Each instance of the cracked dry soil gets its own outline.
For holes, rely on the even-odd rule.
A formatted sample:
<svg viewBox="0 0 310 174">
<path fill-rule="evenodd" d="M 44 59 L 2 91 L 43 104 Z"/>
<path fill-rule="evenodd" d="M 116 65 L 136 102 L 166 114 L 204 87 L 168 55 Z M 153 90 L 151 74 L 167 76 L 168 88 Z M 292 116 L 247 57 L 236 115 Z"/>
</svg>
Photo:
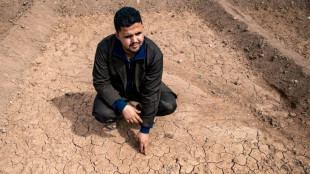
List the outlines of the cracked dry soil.
<svg viewBox="0 0 310 174">
<path fill-rule="evenodd" d="M 22 3 L 18 19 L 12 17 L 13 24 L 2 31 L 1 46 L 1 73 L 6 71 L 1 88 L 11 95 L 5 99 L 1 93 L 2 111 L 0 129 L 0 173 L 306 173 L 310 173 L 309 134 L 309 60 L 303 56 L 304 68 L 294 56 L 296 52 L 287 47 L 291 54 L 281 53 L 282 44 L 278 47 L 269 42 L 270 38 L 250 28 L 257 23 L 253 20 L 248 23 L 241 20 L 251 18 L 237 9 L 226 1 L 197 1 L 189 2 L 178 0 L 169 2 L 143 1 L 132 1 L 115 3 L 91 1 L 87 4 L 61 0 L 52 2 L 38 1 L 11 1 L 15 3 Z M 172 115 L 157 118 L 156 124 L 151 131 L 151 142 L 148 156 L 140 155 L 134 136 L 139 130 L 139 125 L 127 125 L 124 120 L 118 121 L 118 130 L 108 131 L 90 115 L 95 94 L 91 75 L 96 45 L 104 37 L 114 32 L 113 23 L 113 14 L 119 7 L 125 5 L 135 6 L 140 10 L 145 26 L 145 35 L 155 41 L 164 53 L 164 72 L 163 81 L 178 94 L 178 108 Z M 306 44 L 300 52 L 304 56 L 309 51 Z M 275 71 L 286 71 L 281 77 Z M 237 7 L 240 1 L 230 0 Z M 286 39 L 289 45 L 297 41 Z M 259 48 L 254 48 L 254 44 L 260 44 Z M 102 8 L 108 9 L 103 13 Z M 260 58 L 253 58 L 254 54 Z"/>
</svg>

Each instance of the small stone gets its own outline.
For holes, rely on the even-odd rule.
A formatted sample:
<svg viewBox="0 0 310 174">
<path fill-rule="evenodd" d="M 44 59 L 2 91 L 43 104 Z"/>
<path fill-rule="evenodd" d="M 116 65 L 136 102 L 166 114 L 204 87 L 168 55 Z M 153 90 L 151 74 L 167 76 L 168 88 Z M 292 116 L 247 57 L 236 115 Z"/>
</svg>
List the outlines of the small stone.
<svg viewBox="0 0 310 174">
<path fill-rule="evenodd" d="M 17 93 L 18 98 L 21 98 L 22 93 L 20 92 Z"/>
<path fill-rule="evenodd" d="M 67 92 L 66 91 L 65 96 L 73 96 L 73 93 L 69 92 Z"/>
<path fill-rule="evenodd" d="M 298 115 L 295 113 L 289 113 L 289 116 L 292 117 L 296 117 Z"/>
<path fill-rule="evenodd" d="M 0 132 L 2 133 L 6 133 L 8 131 L 4 128 L 0 128 Z"/>
<path fill-rule="evenodd" d="M 184 61 L 182 59 L 177 61 L 178 63 L 182 63 Z"/>
<path fill-rule="evenodd" d="M 251 60 L 255 60 L 257 58 L 254 56 L 249 56 L 250 61 Z"/>
<path fill-rule="evenodd" d="M 271 61 L 277 60 L 278 58 L 278 56 L 276 55 L 274 56 L 272 56 L 270 60 Z"/>
<path fill-rule="evenodd" d="M 41 51 L 45 51 L 46 50 L 46 46 L 42 46 L 44 47 L 41 47 Z"/>
<path fill-rule="evenodd" d="M 212 48 L 212 44 L 209 44 L 209 47 Z"/>
<path fill-rule="evenodd" d="M 294 83 L 298 83 L 298 80 L 294 80 Z"/>
<path fill-rule="evenodd" d="M 173 134 L 171 133 L 167 133 L 163 136 L 166 138 L 172 139 L 173 138 Z"/>
<path fill-rule="evenodd" d="M 11 101 L 8 103 L 13 104 L 13 101 Z"/>
</svg>

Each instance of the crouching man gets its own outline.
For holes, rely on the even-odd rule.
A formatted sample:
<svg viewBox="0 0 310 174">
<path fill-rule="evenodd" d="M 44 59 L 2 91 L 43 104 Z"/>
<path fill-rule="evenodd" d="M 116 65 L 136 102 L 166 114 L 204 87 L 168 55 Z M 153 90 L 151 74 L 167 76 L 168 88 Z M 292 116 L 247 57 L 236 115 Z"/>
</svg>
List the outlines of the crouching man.
<svg viewBox="0 0 310 174">
<path fill-rule="evenodd" d="M 108 129 L 116 129 L 116 122 L 119 116 L 123 115 L 127 123 L 139 123 L 141 127 L 140 132 L 136 135 L 136 139 L 139 143 L 141 153 L 147 154 L 148 146 L 150 138 L 149 132 L 154 123 L 155 116 L 163 116 L 173 113 L 177 107 L 176 102 L 176 95 L 162 82 L 163 64 L 163 54 L 155 43 L 150 39 L 144 36 L 144 28 L 140 14 L 136 9 L 129 7 L 124 7 L 115 13 L 114 24 L 116 30 L 115 34 L 106 37 L 98 44 L 93 69 L 93 84 L 97 92 L 93 107 L 92 115 L 99 121 L 105 124 Z M 130 101 L 137 101 L 139 104 L 135 106 L 128 103 Z"/>
</svg>

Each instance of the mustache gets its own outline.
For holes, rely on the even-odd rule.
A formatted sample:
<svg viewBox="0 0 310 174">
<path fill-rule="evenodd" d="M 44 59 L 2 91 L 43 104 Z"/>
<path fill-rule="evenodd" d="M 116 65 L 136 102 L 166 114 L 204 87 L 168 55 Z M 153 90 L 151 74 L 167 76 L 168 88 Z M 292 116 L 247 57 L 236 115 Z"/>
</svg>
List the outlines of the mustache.
<svg viewBox="0 0 310 174">
<path fill-rule="evenodd" d="M 134 42 L 129 45 L 131 46 L 135 44 L 140 44 L 140 42 Z"/>
</svg>

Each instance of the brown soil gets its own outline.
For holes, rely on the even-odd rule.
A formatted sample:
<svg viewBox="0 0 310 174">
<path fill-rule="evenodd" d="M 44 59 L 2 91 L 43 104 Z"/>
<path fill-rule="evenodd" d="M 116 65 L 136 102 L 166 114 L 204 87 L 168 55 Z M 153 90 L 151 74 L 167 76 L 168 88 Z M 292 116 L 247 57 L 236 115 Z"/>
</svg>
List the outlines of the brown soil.
<svg viewBox="0 0 310 174">
<path fill-rule="evenodd" d="M 271 32 L 275 38 L 282 42 L 283 42 L 293 49 L 298 53 L 309 60 L 310 58 L 310 21 L 308 17 L 310 16 L 310 0 L 301 0 L 297 2 L 293 1 L 282 0 L 266 1 L 260 1 L 256 0 L 248 1 L 233 0 L 229 0 L 229 2 L 240 9 L 244 12 L 251 16 L 256 22 L 269 32 Z"/>
<path fill-rule="evenodd" d="M 5 1 L 1 1 L 0 56 L 1 87 L 0 94 L 1 115 L 0 126 L 0 173 L 310 173 L 310 131 L 309 124 L 310 106 L 309 18 L 310 1 L 243 1 L 239 0 L 195 1 L 176 0 L 168 1 L 123 1 L 103 2 L 94 0 L 73 2 L 68 0 L 56 0 L 51 2 L 42 0 Z M 178 109 L 170 116 L 158 118 L 155 126 L 151 131 L 150 155 L 145 156 L 139 153 L 134 137 L 139 130 L 139 125 L 127 125 L 124 120 L 120 120 L 117 131 L 108 131 L 90 115 L 95 94 L 91 74 L 96 46 L 101 39 L 114 32 L 113 23 L 113 13 L 124 5 L 137 7 L 141 12 L 145 27 L 145 34 L 156 42 L 164 54 L 164 80 L 178 95 Z"/>
</svg>

